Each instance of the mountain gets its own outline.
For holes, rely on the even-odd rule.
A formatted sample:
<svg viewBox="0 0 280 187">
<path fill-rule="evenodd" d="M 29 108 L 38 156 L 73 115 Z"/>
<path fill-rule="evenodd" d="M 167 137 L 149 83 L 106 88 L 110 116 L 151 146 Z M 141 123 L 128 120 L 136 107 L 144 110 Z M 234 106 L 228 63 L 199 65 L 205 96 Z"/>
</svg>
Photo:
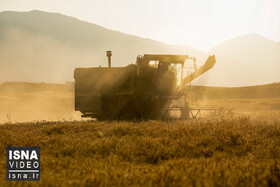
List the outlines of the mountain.
<svg viewBox="0 0 280 187">
<path fill-rule="evenodd" d="M 224 42 L 212 48 L 209 52 L 216 55 L 217 61 L 222 63 L 217 63 L 213 71 L 209 72 L 209 77 L 211 77 L 218 73 L 221 79 L 219 80 L 215 78 L 215 83 L 222 85 L 243 86 L 265 84 L 267 83 L 278 82 L 280 81 L 280 42 L 276 42 L 263 37 L 257 34 L 250 34 L 242 36 Z"/>
<path fill-rule="evenodd" d="M 9 81 L 58 82 L 73 81 L 73 72 L 75 67 L 107 66 L 107 58 L 105 52 L 112 49 L 112 66 L 124 66 L 131 63 L 135 63 L 137 56 L 146 53 L 161 53 L 190 54 L 204 57 L 203 62 L 207 57 L 207 53 L 187 47 L 173 46 L 148 39 L 138 37 L 107 29 L 103 27 L 74 18 L 55 13 L 50 13 L 38 11 L 22 12 L 14 12 L 6 11 L 0 13 L 0 82 Z"/>
<path fill-rule="evenodd" d="M 124 66 L 135 62 L 137 56 L 147 53 L 154 54 L 188 54 L 197 58 L 198 65 L 204 63 L 210 53 L 216 55 L 217 62 L 214 68 L 193 82 L 193 84 L 216 86 L 242 86 L 271 83 L 280 81 L 279 57 L 280 53 L 279 42 L 274 42 L 255 34 L 245 35 L 222 43 L 213 48 L 208 52 L 206 52 L 184 46 L 177 46 L 165 44 L 157 41 L 126 34 L 116 31 L 107 29 L 101 26 L 79 20 L 75 18 L 56 13 L 51 13 L 39 11 L 21 12 L 4 11 L 0 13 L 0 82 L 12 81 L 41 82 L 63 83 L 67 81 L 73 81 L 73 72 L 75 67 L 82 67 L 107 66 L 107 58 L 105 54 L 106 50 L 112 50 L 112 66 Z"/>
</svg>

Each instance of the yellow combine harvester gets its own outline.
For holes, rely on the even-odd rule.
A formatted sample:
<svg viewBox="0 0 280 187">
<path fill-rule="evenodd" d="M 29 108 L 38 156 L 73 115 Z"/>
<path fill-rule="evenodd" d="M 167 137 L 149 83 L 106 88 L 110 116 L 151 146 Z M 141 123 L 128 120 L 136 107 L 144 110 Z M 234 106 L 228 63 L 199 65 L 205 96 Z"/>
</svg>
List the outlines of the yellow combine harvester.
<svg viewBox="0 0 280 187">
<path fill-rule="evenodd" d="M 189 117 L 189 107 L 186 99 L 182 99 L 184 95 L 184 89 L 187 84 L 213 67 L 216 62 L 215 56 L 210 56 L 202 67 L 196 68 L 196 59 L 185 55 L 155 55 L 147 54 L 137 57 L 136 64 L 132 64 L 125 67 L 111 67 L 111 51 L 107 51 L 108 63 L 108 67 L 76 68 L 74 73 L 75 83 L 75 110 L 80 111 L 83 117 L 89 117 L 101 119 L 161 119 L 170 118 L 170 111 L 176 109 L 180 112 L 179 118 L 186 119 Z M 193 71 L 189 73 L 184 72 L 185 63 L 191 60 L 193 63 Z"/>
</svg>

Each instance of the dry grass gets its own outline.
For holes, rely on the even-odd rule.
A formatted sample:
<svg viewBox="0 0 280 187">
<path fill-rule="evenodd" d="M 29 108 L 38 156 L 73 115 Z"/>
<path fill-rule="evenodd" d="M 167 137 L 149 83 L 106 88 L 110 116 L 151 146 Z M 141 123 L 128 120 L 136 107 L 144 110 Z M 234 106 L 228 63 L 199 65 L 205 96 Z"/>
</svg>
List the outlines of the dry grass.
<svg viewBox="0 0 280 187">
<path fill-rule="evenodd" d="M 269 121 L 253 120 L 247 117 L 241 117 L 233 119 L 198 120 L 163 122 L 158 121 L 136 122 L 46 122 L 14 124 L 1 124 L 0 135 L 0 185 L 9 185 L 13 184 L 24 185 L 66 186 L 71 185 L 78 186 L 82 185 L 89 186 L 99 185 L 104 186 L 280 186 L 280 121 Z M 41 182 L 7 182 L 5 178 L 5 150 L 6 146 L 41 146 Z"/>
</svg>

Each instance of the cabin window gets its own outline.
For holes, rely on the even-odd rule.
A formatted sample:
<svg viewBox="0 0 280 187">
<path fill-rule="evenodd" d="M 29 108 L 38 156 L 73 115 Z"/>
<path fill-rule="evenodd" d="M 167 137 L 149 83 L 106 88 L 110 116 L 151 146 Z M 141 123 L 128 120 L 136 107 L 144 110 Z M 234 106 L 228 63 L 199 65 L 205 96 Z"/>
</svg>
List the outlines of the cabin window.
<svg viewBox="0 0 280 187">
<path fill-rule="evenodd" d="M 158 68 L 159 62 L 160 61 L 152 60 L 150 61 L 149 62 L 149 66 L 154 68 Z"/>
</svg>

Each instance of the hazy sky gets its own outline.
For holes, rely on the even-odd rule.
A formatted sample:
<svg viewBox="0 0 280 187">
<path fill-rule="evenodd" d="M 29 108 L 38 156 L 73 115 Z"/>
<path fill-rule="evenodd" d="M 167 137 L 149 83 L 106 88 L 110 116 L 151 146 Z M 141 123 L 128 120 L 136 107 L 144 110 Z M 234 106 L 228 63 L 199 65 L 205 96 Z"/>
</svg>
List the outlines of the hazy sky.
<svg viewBox="0 0 280 187">
<path fill-rule="evenodd" d="M 101 25 L 107 28 L 147 38 L 158 40 L 166 43 L 175 44 L 186 45 L 207 51 L 212 47 L 219 43 L 237 36 L 252 33 L 257 33 L 275 41 L 280 41 L 280 0 L 91 0 L 93 1 L 85 0 L 0 0 L 0 11 L 10 10 L 17 11 L 27 11 L 36 9 L 51 12 L 56 12 L 75 17 L 79 19 Z"/>
</svg>

